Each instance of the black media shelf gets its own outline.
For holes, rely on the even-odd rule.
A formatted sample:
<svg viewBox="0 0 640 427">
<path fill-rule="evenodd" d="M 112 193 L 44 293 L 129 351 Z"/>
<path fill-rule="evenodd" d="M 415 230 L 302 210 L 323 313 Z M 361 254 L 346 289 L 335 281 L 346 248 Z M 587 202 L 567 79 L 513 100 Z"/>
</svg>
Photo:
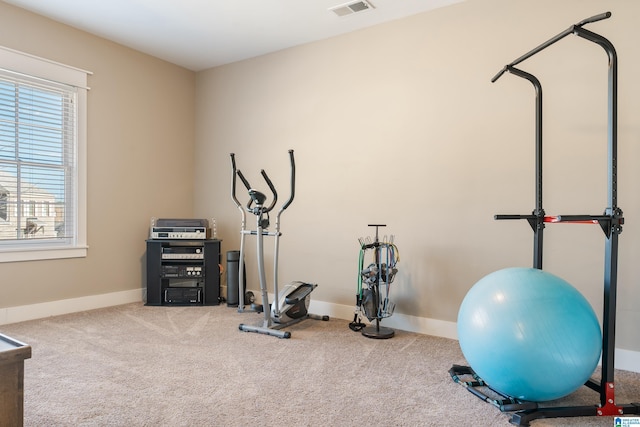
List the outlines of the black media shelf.
<svg viewBox="0 0 640 427">
<path fill-rule="evenodd" d="M 146 257 L 147 273 L 147 292 L 146 305 L 151 306 L 176 305 L 184 306 L 197 305 L 218 305 L 220 301 L 220 285 L 221 241 L 217 239 L 150 239 L 146 241 L 147 247 Z"/>
</svg>

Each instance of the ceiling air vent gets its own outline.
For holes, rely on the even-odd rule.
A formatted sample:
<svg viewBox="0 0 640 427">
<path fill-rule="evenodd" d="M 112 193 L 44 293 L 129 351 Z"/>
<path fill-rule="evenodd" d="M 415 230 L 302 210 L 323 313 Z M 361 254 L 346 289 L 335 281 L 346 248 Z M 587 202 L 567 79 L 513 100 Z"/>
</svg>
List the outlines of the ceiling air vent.
<svg viewBox="0 0 640 427">
<path fill-rule="evenodd" d="M 332 11 L 338 16 L 344 16 L 363 11 L 369 10 L 375 7 L 368 1 L 363 0 L 359 1 L 351 2 L 332 7 L 333 8 L 328 9 Z"/>
</svg>

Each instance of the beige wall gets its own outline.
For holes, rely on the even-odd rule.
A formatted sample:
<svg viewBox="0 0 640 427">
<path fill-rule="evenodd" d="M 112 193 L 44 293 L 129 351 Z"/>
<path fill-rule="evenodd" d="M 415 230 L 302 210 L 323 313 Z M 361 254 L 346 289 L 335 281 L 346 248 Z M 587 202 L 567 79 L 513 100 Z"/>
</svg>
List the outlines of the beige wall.
<svg viewBox="0 0 640 427">
<path fill-rule="evenodd" d="M 602 2 L 591 0 L 516 2 L 509 0 L 471 0 L 464 3 L 354 33 L 198 73 L 191 72 L 0 2 L 0 44 L 94 72 L 89 80 L 88 257 L 84 259 L 0 264 L 2 283 L 1 308 L 136 289 L 143 286 L 145 241 L 150 216 L 216 216 L 224 251 L 239 247 L 239 214 L 229 197 L 229 153 L 233 151 L 250 180 L 259 186 L 259 168 L 266 168 L 284 198 L 288 190 L 287 148 L 296 150 L 298 173 L 296 200 L 283 217 L 280 281 L 305 280 L 319 283 L 315 299 L 335 304 L 354 305 L 359 237 L 373 234 L 368 223 L 387 223 L 383 234 L 394 234 L 401 254 L 400 271 L 392 290 L 398 313 L 455 322 L 459 305 L 469 288 L 483 276 L 502 267 L 531 265 L 532 232 L 524 221 L 498 222 L 492 219 L 495 213 L 529 213 L 534 207 L 533 156 L 533 90 L 526 81 L 507 74 L 494 85 L 489 80 L 504 65 L 579 20 L 604 11 Z M 521 65 L 541 79 L 545 92 L 545 208 L 548 214 L 601 213 L 606 206 L 606 56 L 600 47 L 571 36 Z M 633 327 L 640 322 L 638 257 L 640 237 L 639 151 L 638 99 L 640 60 L 637 48 L 639 3 L 618 0 L 606 2 L 614 17 L 588 26 L 612 40 L 620 57 L 619 142 L 619 204 L 625 213 L 626 224 L 620 240 L 618 327 L 618 348 L 640 351 L 640 341 Z M 565 277 L 584 293 L 600 313 L 602 290 L 604 236 L 597 227 L 570 225 L 548 226 L 545 236 L 545 269 Z M 251 286 L 255 289 L 255 260 L 247 254 Z"/>
<path fill-rule="evenodd" d="M 9 263 L 0 264 L 0 307 L 11 307 L 142 288 L 143 260 L 150 216 L 191 216 L 193 207 L 194 93 L 195 74 L 187 70 L 0 2 L 0 45 L 94 72 L 89 79 L 88 112 L 88 257 L 80 259 Z"/>
<path fill-rule="evenodd" d="M 505 65 L 581 19 L 609 10 L 613 17 L 587 27 L 611 39 L 619 54 L 619 206 L 624 210 L 626 222 L 620 241 L 618 325 L 617 347 L 639 351 L 640 341 L 634 326 L 640 323 L 640 273 L 638 262 L 640 235 L 639 156 L 639 96 L 640 56 L 638 52 L 640 3 L 623 0 L 606 2 L 587 0 L 526 2 L 507 0 L 472 0 L 454 6 L 345 35 L 198 73 L 196 83 L 196 178 L 194 203 L 196 216 L 216 216 L 224 250 L 238 249 L 240 217 L 229 196 L 230 177 L 229 152 L 236 152 L 238 164 L 254 185 L 264 187 L 258 170 L 265 168 L 285 199 L 288 189 L 287 149 L 295 149 L 298 171 L 296 200 L 282 217 L 280 281 L 303 280 L 319 283 L 314 298 L 337 304 L 354 305 L 360 236 L 373 235 L 368 223 L 387 223 L 382 233 L 395 235 L 401 258 L 392 296 L 397 313 L 455 322 L 459 305 L 470 287 L 483 276 L 502 267 L 532 265 L 533 232 L 525 221 L 493 221 L 494 213 L 528 214 L 534 209 L 534 91 L 529 82 L 508 74 L 493 85 L 489 80 Z M 606 206 L 606 134 L 607 56 L 602 48 L 572 35 L 520 65 L 542 81 L 545 102 L 544 205 L 547 214 L 601 214 Z M 603 299 L 604 233 L 595 225 L 550 225 L 545 232 L 545 268 L 574 284 L 601 314 Z M 251 287 L 256 289 L 255 258 L 247 257 Z"/>
</svg>

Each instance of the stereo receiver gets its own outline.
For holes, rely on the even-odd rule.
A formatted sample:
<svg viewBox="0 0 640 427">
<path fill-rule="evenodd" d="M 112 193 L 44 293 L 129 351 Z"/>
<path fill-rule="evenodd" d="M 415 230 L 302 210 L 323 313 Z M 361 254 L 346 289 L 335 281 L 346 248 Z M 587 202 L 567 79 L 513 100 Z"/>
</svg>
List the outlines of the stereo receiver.
<svg viewBox="0 0 640 427">
<path fill-rule="evenodd" d="M 152 225 L 150 235 L 151 239 L 206 239 L 210 237 L 209 222 L 205 219 L 158 219 L 152 221 Z"/>
<path fill-rule="evenodd" d="M 199 246 L 182 246 L 178 247 L 163 247 L 161 257 L 162 259 L 185 260 L 204 259 L 203 247 Z"/>
</svg>

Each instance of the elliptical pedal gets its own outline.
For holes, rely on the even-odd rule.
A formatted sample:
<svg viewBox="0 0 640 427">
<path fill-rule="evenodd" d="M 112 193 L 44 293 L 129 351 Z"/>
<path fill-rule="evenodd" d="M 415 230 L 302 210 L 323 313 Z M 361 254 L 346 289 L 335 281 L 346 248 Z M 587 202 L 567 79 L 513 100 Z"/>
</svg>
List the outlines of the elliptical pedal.
<svg viewBox="0 0 640 427">
<path fill-rule="evenodd" d="M 285 297 L 285 302 L 292 305 L 296 304 L 300 301 L 304 300 L 315 288 L 317 285 L 308 283 L 298 282 L 299 283 L 298 287 Z"/>
</svg>

